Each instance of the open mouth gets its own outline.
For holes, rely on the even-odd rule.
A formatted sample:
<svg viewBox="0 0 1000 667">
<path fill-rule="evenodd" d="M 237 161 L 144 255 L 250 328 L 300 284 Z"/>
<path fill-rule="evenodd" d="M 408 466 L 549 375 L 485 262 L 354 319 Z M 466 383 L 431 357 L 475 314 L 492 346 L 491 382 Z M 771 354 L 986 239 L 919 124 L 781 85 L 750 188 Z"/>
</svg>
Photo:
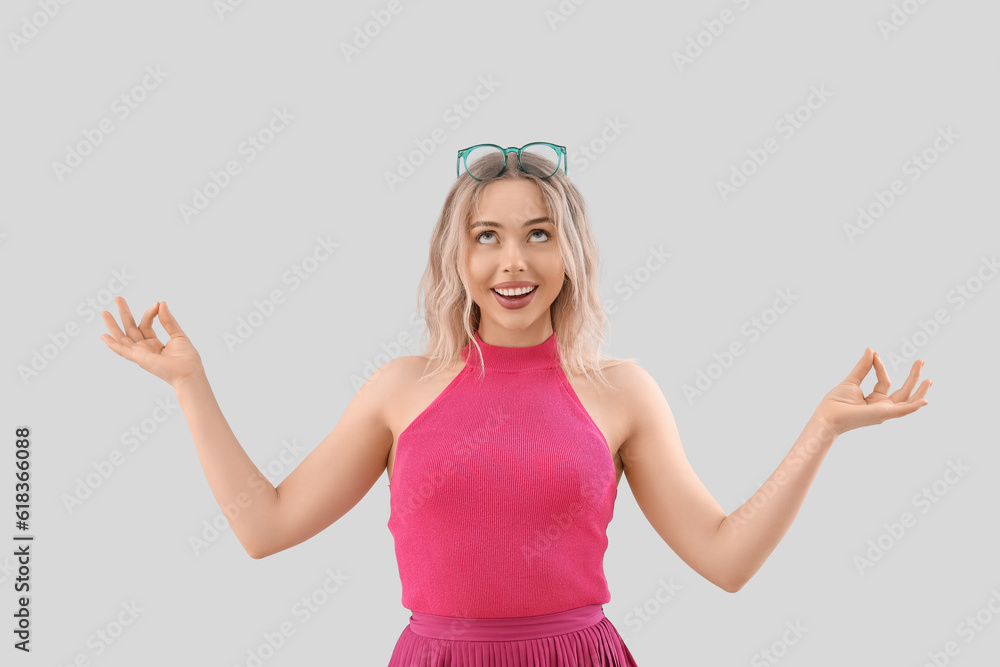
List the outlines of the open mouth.
<svg viewBox="0 0 1000 667">
<path fill-rule="evenodd" d="M 515 296 L 508 296 L 503 294 L 495 289 L 490 288 L 495 293 L 502 298 L 507 299 L 513 300 L 517 300 L 522 299 L 533 293 L 537 288 L 537 286 L 533 286 L 527 291 L 519 295 Z"/>
<path fill-rule="evenodd" d="M 532 300 L 534 295 L 537 290 L 537 286 L 533 286 L 528 292 L 518 296 L 505 296 L 496 290 L 492 288 L 491 289 L 500 305 L 507 309 L 519 309 L 527 306 Z"/>
</svg>

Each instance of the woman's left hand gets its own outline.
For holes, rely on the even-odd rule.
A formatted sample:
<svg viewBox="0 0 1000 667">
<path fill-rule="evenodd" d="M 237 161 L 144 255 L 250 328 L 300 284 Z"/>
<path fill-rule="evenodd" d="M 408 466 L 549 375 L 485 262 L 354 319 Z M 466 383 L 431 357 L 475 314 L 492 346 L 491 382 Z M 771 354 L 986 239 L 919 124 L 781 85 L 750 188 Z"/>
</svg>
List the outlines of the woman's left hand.
<svg viewBox="0 0 1000 667">
<path fill-rule="evenodd" d="M 884 364 L 870 346 L 847 378 L 827 394 L 815 411 L 814 416 L 826 422 L 838 435 L 857 428 L 881 423 L 888 419 L 896 418 L 912 413 L 929 403 L 924 397 L 933 382 L 926 378 L 913 396 L 909 396 L 918 380 L 924 362 L 918 359 L 914 362 L 909 375 L 902 387 L 890 395 L 886 395 L 891 385 Z M 869 396 L 865 397 L 859 386 L 869 372 L 873 364 L 876 371 L 877 382 Z"/>
</svg>

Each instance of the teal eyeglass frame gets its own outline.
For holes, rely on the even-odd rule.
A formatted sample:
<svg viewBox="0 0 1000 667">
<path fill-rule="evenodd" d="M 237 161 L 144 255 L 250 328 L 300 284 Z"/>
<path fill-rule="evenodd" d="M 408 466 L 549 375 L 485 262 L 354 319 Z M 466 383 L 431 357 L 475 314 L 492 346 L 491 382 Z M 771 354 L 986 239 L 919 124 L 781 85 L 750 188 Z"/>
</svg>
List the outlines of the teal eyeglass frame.
<svg viewBox="0 0 1000 667">
<path fill-rule="evenodd" d="M 546 142 L 531 142 L 519 148 L 515 147 L 504 148 L 495 144 L 478 144 L 458 151 L 456 170 L 456 177 L 461 176 L 461 169 L 464 163 L 466 172 L 473 179 L 479 181 L 483 180 L 476 177 L 469 171 L 467 161 L 468 156 L 474 149 L 486 146 L 494 147 L 503 153 L 504 163 L 497 176 L 504 172 L 508 164 L 507 157 L 509 153 L 517 153 L 518 168 L 526 172 L 521 163 L 521 152 L 530 146 L 543 145 L 553 148 L 556 152 L 563 166 L 564 174 L 568 174 L 568 164 L 566 147 Z M 559 168 L 558 162 L 555 171 L 548 176 L 538 178 L 548 179 L 557 172 Z"/>
</svg>

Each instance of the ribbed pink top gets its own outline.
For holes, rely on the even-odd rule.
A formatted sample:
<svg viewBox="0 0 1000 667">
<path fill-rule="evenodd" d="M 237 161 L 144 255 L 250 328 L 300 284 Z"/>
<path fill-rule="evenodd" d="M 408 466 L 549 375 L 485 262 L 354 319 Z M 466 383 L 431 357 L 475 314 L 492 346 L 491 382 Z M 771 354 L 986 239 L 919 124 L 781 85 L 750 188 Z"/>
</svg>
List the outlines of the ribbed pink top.
<svg viewBox="0 0 1000 667">
<path fill-rule="evenodd" d="M 611 601 L 602 560 L 608 544 L 606 530 L 612 518 L 617 491 L 616 470 L 605 439 L 580 402 L 560 366 L 556 333 L 539 345 L 524 347 L 493 346 L 485 343 L 474 333 L 485 363 L 485 377 L 480 380 L 479 355 L 470 342 L 461 352 L 467 366 L 399 436 L 390 488 L 390 517 L 387 525 L 393 536 L 402 587 L 402 605 L 412 611 L 454 617 L 485 618 L 540 615 Z"/>
</svg>

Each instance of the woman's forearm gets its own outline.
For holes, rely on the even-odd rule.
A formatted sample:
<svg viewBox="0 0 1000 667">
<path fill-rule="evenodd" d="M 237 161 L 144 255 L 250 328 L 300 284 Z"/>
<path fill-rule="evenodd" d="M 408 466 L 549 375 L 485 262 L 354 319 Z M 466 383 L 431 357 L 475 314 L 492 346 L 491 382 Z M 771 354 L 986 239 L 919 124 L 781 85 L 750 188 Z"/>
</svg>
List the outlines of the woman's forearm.
<svg viewBox="0 0 1000 667">
<path fill-rule="evenodd" d="M 221 411 L 203 370 L 181 381 L 175 388 L 178 401 L 184 413 L 203 469 L 212 492 L 238 540 L 251 557 L 258 558 L 268 555 L 268 539 L 275 531 L 278 500 L 277 490 L 257 468 L 241 446 Z"/>
<path fill-rule="evenodd" d="M 837 435 L 824 420 L 813 414 L 789 452 L 769 478 L 754 495 L 722 521 L 716 535 L 714 548 L 728 568 L 724 578 L 727 584 L 724 589 L 734 592 L 740 589 L 760 568 L 784 536 L 797 514 L 822 461 Z"/>
</svg>

